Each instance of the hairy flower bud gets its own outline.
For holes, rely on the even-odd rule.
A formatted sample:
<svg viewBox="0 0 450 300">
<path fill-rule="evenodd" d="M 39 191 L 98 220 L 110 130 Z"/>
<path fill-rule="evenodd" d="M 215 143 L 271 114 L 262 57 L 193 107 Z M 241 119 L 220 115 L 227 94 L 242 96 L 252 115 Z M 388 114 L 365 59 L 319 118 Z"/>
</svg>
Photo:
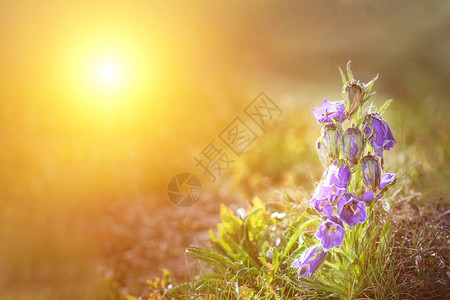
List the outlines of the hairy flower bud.
<svg viewBox="0 0 450 300">
<path fill-rule="evenodd" d="M 351 83 L 348 83 L 345 87 L 345 104 L 347 111 L 347 118 L 351 119 L 351 116 L 355 113 L 362 103 L 364 95 L 365 90 L 363 84 L 362 85 L 359 81 L 355 81 Z"/>
<path fill-rule="evenodd" d="M 343 154 L 349 164 L 349 165 L 353 166 L 357 164 L 360 159 L 364 149 L 364 138 L 362 133 L 359 129 L 355 128 L 348 128 L 342 136 L 342 141 L 341 145 Z"/>
<path fill-rule="evenodd" d="M 317 142 L 316 146 L 316 150 L 319 158 L 325 168 L 329 166 L 330 164 L 327 151 L 320 139 Z"/>
<path fill-rule="evenodd" d="M 318 140 L 317 145 L 317 150 L 319 157 L 324 165 L 326 167 L 337 160 L 339 156 L 340 148 L 340 144 L 342 133 L 342 129 L 334 124 L 330 123 L 323 127 L 322 132 L 322 137 Z"/>
<path fill-rule="evenodd" d="M 380 164 L 379 159 L 375 156 L 369 154 L 362 158 L 363 173 L 363 177 L 365 186 L 371 191 L 375 191 L 380 187 L 380 183 L 382 172 Z"/>
</svg>

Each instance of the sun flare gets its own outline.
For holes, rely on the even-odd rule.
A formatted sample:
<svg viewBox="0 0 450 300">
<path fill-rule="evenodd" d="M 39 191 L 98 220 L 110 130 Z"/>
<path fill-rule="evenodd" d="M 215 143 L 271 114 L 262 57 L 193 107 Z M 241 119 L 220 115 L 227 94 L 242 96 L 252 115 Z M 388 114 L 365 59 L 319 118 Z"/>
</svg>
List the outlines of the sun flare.
<svg viewBox="0 0 450 300">
<path fill-rule="evenodd" d="M 91 76 L 87 78 L 90 82 L 91 92 L 98 92 L 102 94 L 115 94 L 127 90 L 127 77 L 131 76 L 129 68 L 129 63 L 127 63 L 126 57 L 114 56 L 108 56 L 104 55 L 104 56 L 93 57 L 90 66 L 90 70 Z"/>
<path fill-rule="evenodd" d="M 59 90 L 63 93 L 66 103 L 73 109 L 81 110 L 84 114 L 90 113 L 93 118 L 99 119 L 98 113 L 105 114 L 111 114 L 126 110 L 131 111 L 144 103 L 148 103 L 149 95 L 157 94 L 161 85 L 160 66 L 157 62 L 158 54 L 153 45 L 142 41 L 138 36 L 134 36 L 127 31 L 116 29 L 113 36 L 107 32 L 101 31 L 91 35 L 75 35 L 69 40 L 61 44 L 57 65 L 58 65 L 56 79 L 59 83 Z"/>
<path fill-rule="evenodd" d="M 112 61 L 104 60 L 106 61 L 100 61 L 94 68 L 94 79 L 100 87 L 111 88 L 117 87 L 120 84 L 122 80 L 123 71 L 119 63 Z"/>
</svg>

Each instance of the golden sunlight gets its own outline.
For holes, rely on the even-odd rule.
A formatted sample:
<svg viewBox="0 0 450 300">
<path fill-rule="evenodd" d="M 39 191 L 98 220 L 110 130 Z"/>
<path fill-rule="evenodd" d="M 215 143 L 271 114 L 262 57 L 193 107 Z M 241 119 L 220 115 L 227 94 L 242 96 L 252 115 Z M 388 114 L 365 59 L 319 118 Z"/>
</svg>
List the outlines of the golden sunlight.
<svg viewBox="0 0 450 300">
<path fill-rule="evenodd" d="M 122 76 L 123 71 L 119 63 L 115 61 L 109 60 L 102 60 L 97 63 L 94 67 L 94 79 L 100 87 L 109 89 L 113 89 L 119 86 L 123 80 Z"/>
<path fill-rule="evenodd" d="M 112 49 L 108 51 L 98 51 L 88 54 L 85 58 L 78 71 L 83 81 L 87 93 L 97 97 L 109 99 L 128 97 L 134 93 L 137 87 L 132 84 L 136 79 L 137 68 L 133 67 L 132 54 L 130 53 L 125 53 Z"/>
</svg>

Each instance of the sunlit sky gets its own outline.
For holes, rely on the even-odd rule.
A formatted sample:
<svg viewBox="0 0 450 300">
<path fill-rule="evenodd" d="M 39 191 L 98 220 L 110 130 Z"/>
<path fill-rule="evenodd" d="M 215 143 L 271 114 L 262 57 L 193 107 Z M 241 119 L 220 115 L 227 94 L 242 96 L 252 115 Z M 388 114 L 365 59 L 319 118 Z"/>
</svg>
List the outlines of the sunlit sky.
<svg viewBox="0 0 450 300">
<path fill-rule="evenodd" d="M 141 35 L 139 39 L 135 37 L 138 26 L 135 10 L 128 20 L 125 14 L 113 13 L 122 10 L 132 9 L 131 5 L 124 4 L 111 6 L 106 1 L 102 3 L 54 1 L 12 1 L 2 5 L 1 28 L 1 36 L 3 48 L 1 57 L 3 68 L 9 74 L 2 74 L 2 82 L 7 82 L 4 87 L 16 90 L 10 92 L 12 96 L 41 97 L 73 99 L 91 98 L 90 100 L 108 97 L 122 93 L 126 94 L 130 97 L 137 95 L 144 84 L 141 79 L 150 60 L 155 59 L 147 45 L 148 39 Z M 86 108 L 87 103 L 79 103 Z"/>
<path fill-rule="evenodd" d="M 2 46 L 0 52 L 0 82 L 3 94 L 12 102 L 27 101 L 19 105 L 29 108 L 36 103 L 34 110 L 57 110 L 94 115 L 93 119 L 111 118 L 111 114 L 124 111 L 141 113 L 145 110 L 162 118 L 161 109 L 169 111 L 167 100 L 179 97 L 173 94 L 181 89 L 189 89 L 193 86 L 201 86 L 206 90 L 218 85 L 224 66 L 230 67 L 228 50 L 232 45 L 222 46 L 227 41 L 219 37 L 224 32 L 209 30 L 219 19 L 206 11 L 198 12 L 188 4 L 167 5 L 154 1 L 19 1 L 4 2 L 0 11 L 0 39 Z M 210 80 L 216 77 L 216 83 Z"/>
<path fill-rule="evenodd" d="M 420 10 L 402 12 L 412 21 L 396 23 L 396 35 L 388 35 L 392 22 L 373 24 L 380 16 L 374 11 L 356 15 L 356 21 L 351 18 L 354 11 L 369 5 L 361 2 L 352 11 L 340 3 L 313 5 L 291 1 L 292 7 L 279 5 L 274 0 L 255 5 L 251 2 L 228 3 L 201 1 L 195 5 L 187 2 L 171 3 L 156 1 L 59 1 L 53 0 L 41 1 L 18 0 L 0 2 L 0 90 L 2 94 L 0 109 L 0 135 L 4 142 L 3 157 L 11 166 L 2 165 L 5 176 L 23 168 L 32 180 L 38 178 L 50 186 L 53 179 L 65 174 L 68 183 L 76 172 L 80 178 L 79 187 L 87 186 L 82 177 L 91 172 L 102 184 L 115 185 L 101 170 L 130 186 L 147 184 L 160 174 L 164 186 L 173 174 L 168 165 L 179 166 L 192 158 L 192 153 L 209 142 L 258 92 L 265 91 L 277 100 L 286 96 L 294 102 L 303 98 L 312 107 L 319 97 L 338 97 L 340 93 L 331 94 L 317 89 L 317 85 L 328 86 L 335 92 L 340 85 L 337 68 L 351 58 L 362 79 L 367 80 L 378 72 L 382 73 L 378 85 L 397 86 L 393 79 L 403 77 L 392 74 L 391 61 L 399 61 L 397 72 L 403 73 L 405 66 L 413 66 L 400 55 L 410 52 L 410 45 L 440 28 L 430 21 L 429 26 L 420 26 L 413 21 Z M 419 50 L 418 55 L 431 54 L 426 58 L 435 69 L 445 65 L 442 54 Z M 413 71 L 406 73 L 413 78 L 410 89 L 429 81 L 427 74 Z M 427 11 L 428 19 L 445 24 L 445 13 L 435 17 L 437 11 Z M 397 13 L 382 10 L 383 17 L 396 21 Z M 350 29 L 352 34 L 336 34 Z M 75 172 L 71 165 L 81 168 Z"/>
<path fill-rule="evenodd" d="M 189 150 L 178 155 L 172 153 L 192 148 L 192 144 L 176 144 L 183 135 L 186 142 L 205 141 L 199 132 L 203 120 L 196 122 L 191 112 L 198 114 L 210 110 L 213 104 L 205 103 L 203 89 L 209 92 L 223 83 L 214 78 L 223 73 L 226 51 L 218 51 L 221 47 L 215 32 L 204 27 L 204 19 L 195 17 L 198 13 L 187 4 L 177 6 L 148 1 L 19 1 L 1 2 L 0 17 L 0 86 L 2 94 L 0 109 L 0 136 L 6 142 L 2 155 L 7 164 L 2 165 L 5 175 L 14 172 L 23 178 L 14 184 L 35 186 L 44 191 L 56 186 L 59 194 L 70 194 L 73 188 L 88 195 L 93 191 L 129 190 L 141 185 L 150 186 L 159 173 L 166 172 L 170 177 L 172 171 L 164 166 L 163 158 L 171 157 L 171 164 L 188 160 Z M 158 178 L 159 183 L 165 185 L 168 178 Z M 214 17 L 208 24 L 214 24 Z"/>
</svg>

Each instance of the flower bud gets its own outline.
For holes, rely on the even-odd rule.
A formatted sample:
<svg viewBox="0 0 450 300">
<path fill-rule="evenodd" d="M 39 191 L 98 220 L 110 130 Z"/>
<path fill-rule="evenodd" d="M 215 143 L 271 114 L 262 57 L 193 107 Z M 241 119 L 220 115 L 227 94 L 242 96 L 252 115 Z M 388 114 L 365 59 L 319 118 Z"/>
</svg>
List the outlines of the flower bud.
<svg viewBox="0 0 450 300">
<path fill-rule="evenodd" d="M 363 177 L 365 186 L 370 190 L 372 191 L 376 191 L 380 186 L 380 181 L 382 173 L 381 167 L 380 164 L 379 159 L 375 156 L 369 154 L 362 158 L 363 173 Z"/>
<path fill-rule="evenodd" d="M 340 150 L 340 146 L 339 146 L 341 139 L 342 133 L 342 129 L 334 124 L 330 123 L 323 127 L 322 132 L 322 137 L 318 140 L 317 145 L 317 150 L 319 157 L 326 168 L 330 164 L 338 159 Z"/>
<path fill-rule="evenodd" d="M 362 133 L 359 129 L 355 128 L 348 128 L 342 136 L 342 142 L 341 144 L 342 148 L 342 152 L 348 163 L 352 166 L 356 165 L 360 159 L 364 149 L 364 138 Z"/>
<path fill-rule="evenodd" d="M 320 138 L 317 142 L 316 146 L 316 150 L 319 158 L 325 168 L 329 166 L 330 164 L 327 151 L 321 141 L 321 139 Z"/>
<path fill-rule="evenodd" d="M 362 85 L 359 81 L 355 81 L 351 83 L 348 83 L 345 87 L 345 105 L 347 109 L 347 117 L 350 119 L 353 114 L 355 113 L 362 103 L 365 90 L 363 84 Z"/>
</svg>

